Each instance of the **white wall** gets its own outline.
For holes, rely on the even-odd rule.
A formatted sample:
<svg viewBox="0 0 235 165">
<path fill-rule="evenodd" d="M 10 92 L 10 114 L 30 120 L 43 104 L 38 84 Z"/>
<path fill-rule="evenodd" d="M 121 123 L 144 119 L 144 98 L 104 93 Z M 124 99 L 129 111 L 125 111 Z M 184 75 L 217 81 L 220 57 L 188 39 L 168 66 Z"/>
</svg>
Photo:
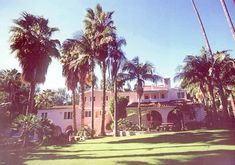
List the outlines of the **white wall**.
<svg viewBox="0 0 235 165">
<path fill-rule="evenodd" d="M 38 110 L 37 116 L 40 117 L 42 116 L 42 113 L 47 113 L 47 119 L 53 120 L 51 121 L 56 125 L 60 126 L 62 130 L 62 132 L 65 132 L 66 128 L 71 125 L 72 127 L 73 123 L 73 119 L 64 119 L 64 112 L 70 112 L 74 111 L 72 109 L 72 105 L 71 108 L 67 108 L 63 109 L 62 108 L 58 109 L 55 108 L 43 110 Z M 78 130 L 81 126 L 81 124 L 80 120 L 81 122 L 80 116 L 81 118 L 80 111 L 77 107 L 76 110 L 77 113 L 76 114 L 77 124 Z"/>
</svg>

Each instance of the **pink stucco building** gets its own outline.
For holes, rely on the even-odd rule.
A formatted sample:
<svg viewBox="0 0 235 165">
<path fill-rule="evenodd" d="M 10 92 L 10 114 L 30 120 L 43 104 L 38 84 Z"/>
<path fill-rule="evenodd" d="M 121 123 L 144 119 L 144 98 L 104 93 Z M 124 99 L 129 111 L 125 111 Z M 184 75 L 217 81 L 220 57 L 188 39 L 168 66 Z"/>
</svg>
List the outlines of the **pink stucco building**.
<svg viewBox="0 0 235 165">
<path fill-rule="evenodd" d="M 141 100 L 142 118 L 142 122 L 144 126 L 149 127 L 153 123 L 167 123 L 172 122 L 172 112 L 177 109 L 178 102 L 182 103 L 190 101 L 186 97 L 186 92 L 179 88 L 171 88 L 170 78 L 165 78 L 160 85 L 150 85 L 144 86 L 144 92 Z M 54 107 L 50 110 L 39 110 L 38 115 L 44 117 L 46 112 L 47 113 L 46 117 L 50 119 L 57 125 L 61 127 L 63 132 L 70 126 L 72 125 L 72 116 L 67 117 L 66 115 L 71 115 L 72 111 L 72 106 L 63 106 L 61 107 Z M 129 100 L 127 111 L 131 112 L 127 117 L 128 119 L 137 124 L 138 122 L 137 99 L 137 95 L 135 91 L 122 91 L 117 94 L 128 98 Z M 100 131 L 101 123 L 102 99 L 102 90 L 96 89 L 94 93 L 94 125 L 97 135 Z M 193 107 L 195 111 L 195 114 L 193 118 L 186 113 L 182 114 L 185 122 L 192 121 L 200 121 L 204 120 L 206 114 L 203 108 L 200 104 L 194 104 Z M 84 124 L 91 127 L 91 91 L 85 91 L 85 101 Z M 113 95 L 112 91 L 106 91 L 106 109 L 105 119 L 106 126 L 109 125 L 112 120 L 109 111 L 109 102 Z M 80 105 L 77 106 L 77 120 L 78 128 L 82 127 L 81 126 L 81 115 Z M 105 131 L 111 131 L 110 129 Z"/>
</svg>

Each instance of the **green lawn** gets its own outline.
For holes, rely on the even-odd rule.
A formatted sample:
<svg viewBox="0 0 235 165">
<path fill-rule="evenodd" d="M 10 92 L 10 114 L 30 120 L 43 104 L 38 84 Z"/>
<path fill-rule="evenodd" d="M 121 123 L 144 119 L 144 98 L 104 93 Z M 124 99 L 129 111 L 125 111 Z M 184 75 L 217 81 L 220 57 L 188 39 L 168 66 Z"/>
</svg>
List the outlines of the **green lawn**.
<svg viewBox="0 0 235 165">
<path fill-rule="evenodd" d="M 79 165 L 110 165 L 108 164 L 136 165 L 140 164 L 147 165 L 151 164 L 154 165 L 158 164 L 169 165 L 187 164 L 200 165 L 235 165 L 235 131 L 223 130 L 194 130 L 196 131 L 172 132 L 159 133 L 139 135 L 128 137 L 109 137 L 90 140 L 77 144 L 62 146 L 56 146 L 42 147 L 32 150 L 16 150 L 0 151 L 0 160 L 2 164 L 9 164 L 13 165 L 20 164 L 28 164 L 47 165 L 51 164 L 60 165 L 74 164 Z"/>
</svg>

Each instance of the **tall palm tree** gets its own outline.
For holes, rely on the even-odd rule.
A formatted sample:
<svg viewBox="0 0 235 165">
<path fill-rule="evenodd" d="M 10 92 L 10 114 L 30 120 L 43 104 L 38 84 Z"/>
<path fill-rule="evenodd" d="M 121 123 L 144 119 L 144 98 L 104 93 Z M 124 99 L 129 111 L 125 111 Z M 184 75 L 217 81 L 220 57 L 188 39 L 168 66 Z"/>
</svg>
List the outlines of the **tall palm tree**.
<svg viewBox="0 0 235 165">
<path fill-rule="evenodd" d="M 83 33 L 81 33 L 81 35 L 75 37 L 78 39 L 74 40 L 73 40 L 75 52 L 77 53 L 77 58 L 73 59 L 73 60 L 70 65 L 72 66 L 70 67 L 75 69 L 73 70 L 77 70 L 79 71 L 80 79 L 79 84 L 80 82 L 81 92 L 81 98 L 82 120 L 84 117 L 85 101 L 84 90 L 85 84 L 87 84 L 91 86 L 91 108 L 92 106 L 91 125 L 93 131 L 94 129 L 94 87 L 96 79 L 95 75 L 94 74 L 94 68 L 95 64 L 94 53 L 95 51 L 93 45 L 92 47 L 92 42 L 90 36 L 89 38 L 89 34 Z"/>
<path fill-rule="evenodd" d="M 235 29 L 232 21 L 228 10 L 226 4 L 224 0 L 220 0 L 222 7 L 224 11 L 225 16 L 229 26 L 231 32 L 234 39 L 235 41 Z"/>
<path fill-rule="evenodd" d="M 192 4 L 198 19 L 199 23 L 201 27 L 204 39 L 205 39 L 207 50 L 210 54 L 212 59 L 213 59 L 212 51 L 211 48 L 207 35 L 202 21 L 198 10 L 194 1 L 195 0 L 192 0 Z"/>
<path fill-rule="evenodd" d="M 213 79 L 210 74 L 210 70 L 212 65 L 210 58 L 208 56 L 209 53 L 204 49 L 202 49 L 201 54 L 200 56 L 194 56 L 190 55 L 185 57 L 184 61 L 185 65 L 181 67 L 175 78 L 175 80 L 179 80 L 181 81 L 181 85 L 183 88 L 187 88 L 192 85 L 198 87 L 203 95 L 204 100 L 203 101 L 206 108 L 207 106 L 207 102 L 205 102 L 209 99 L 213 101 L 212 102 L 211 106 L 216 118 L 217 114 L 215 100 L 214 90 L 215 82 L 211 80 L 213 80 Z"/>
<path fill-rule="evenodd" d="M 114 136 L 117 136 L 117 99 L 117 85 L 118 81 L 123 81 L 121 80 L 119 75 L 125 62 L 126 62 L 126 58 L 123 51 L 121 49 L 122 46 L 127 44 L 126 43 L 125 39 L 121 38 L 117 38 L 115 34 L 114 39 L 110 47 L 111 48 L 110 53 L 110 57 L 108 61 L 109 65 L 108 63 L 110 74 L 110 76 L 112 81 L 114 93 Z"/>
<path fill-rule="evenodd" d="M 107 59 L 109 55 L 108 50 L 109 44 L 111 43 L 112 39 L 112 35 L 114 31 L 115 27 L 114 28 L 113 23 L 112 16 L 113 12 L 104 12 L 102 8 L 98 3 L 97 5 L 94 12 L 92 9 L 88 9 L 86 18 L 84 22 L 85 22 L 85 33 L 87 33 L 90 38 L 92 42 L 92 46 L 94 49 L 94 57 L 100 62 L 101 70 L 102 68 L 103 89 L 103 94 L 102 113 L 101 130 L 100 134 L 105 136 L 105 113 L 106 93 L 106 69 Z"/>
<path fill-rule="evenodd" d="M 53 33 L 59 30 L 58 28 L 50 27 L 48 25 L 48 20 L 42 17 L 32 15 L 24 12 L 20 18 L 14 20 L 14 26 L 10 30 L 11 34 L 10 43 L 10 47 L 12 52 L 16 52 L 16 56 L 22 68 L 22 77 L 24 81 L 30 83 L 30 92 L 28 101 L 29 103 L 27 108 L 27 112 L 31 113 L 33 109 L 34 98 L 35 88 L 38 83 L 44 83 L 48 67 L 51 61 L 51 57 L 55 57 L 58 58 L 60 54 L 57 48 L 60 44 L 59 40 L 51 39 Z"/>
<path fill-rule="evenodd" d="M 90 74 L 90 70 L 89 72 L 91 60 L 90 57 L 91 57 L 89 54 L 91 50 L 90 51 L 90 47 L 89 40 L 84 35 L 76 36 L 76 39 L 70 40 L 70 42 L 73 42 L 73 50 L 76 55 L 77 58 L 73 59 L 74 60 L 70 62 L 70 68 L 73 68 L 74 71 L 77 71 L 77 74 L 79 78 L 79 81 L 81 93 L 81 126 L 83 129 L 84 125 L 84 120 L 85 102 L 85 94 L 84 96 L 85 89 L 85 85 L 87 85 L 89 84 L 91 80 L 89 80 Z"/>
<path fill-rule="evenodd" d="M 148 81 L 157 82 L 160 78 L 161 77 L 155 74 L 154 73 L 154 67 L 151 63 L 147 62 L 143 63 L 140 63 L 139 58 L 140 57 L 136 57 L 131 60 L 132 61 L 127 61 L 123 68 L 123 71 L 128 73 L 122 75 L 125 77 L 125 80 L 129 80 L 131 81 L 135 80 L 136 82 L 135 84 L 136 88 L 138 103 L 139 121 L 139 127 L 141 128 L 142 123 L 141 108 L 140 104 L 142 95 L 143 95 L 144 89 L 143 89 L 145 81 L 147 80 Z"/>
<path fill-rule="evenodd" d="M 76 53 L 74 53 L 74 44 L 71 40 L 67 40 L 63 43 L 62 48 L 62 53 L 61 60 L 62 66 L 63 68 L 62 73 L 65 78 L 66 82 L 65 82 L 68 89 L 72 91 L 72 95 L 73 113 L 73 125 L 74 133 L 78 132 L 77 131 L 76 113 L 76 90 L 79 79 L 78 74 L 78 70 L 74 70 L 70 65 L 73 60 L 78 58 Z"/>
</svg>

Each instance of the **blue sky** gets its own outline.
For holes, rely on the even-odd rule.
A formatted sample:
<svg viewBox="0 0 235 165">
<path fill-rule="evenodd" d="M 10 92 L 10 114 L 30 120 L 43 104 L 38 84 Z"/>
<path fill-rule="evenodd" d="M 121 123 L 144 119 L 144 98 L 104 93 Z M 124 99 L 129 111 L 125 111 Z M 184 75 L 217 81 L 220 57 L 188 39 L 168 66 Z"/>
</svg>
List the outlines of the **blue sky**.
<svg viewBox="0 0 235 165">
<path fill-rule="evenodd" d="M 72 37 L 74 33 L 83 29 L 83 20 L 85 16 L 87 8 L 94 8 L 99 2 L 105 11 L 115 11 L 113 18 L 118 34 L 127 40 L 127 45 L 124 50 L 128 59 L 139 56 L 141 61 L 148 61 L 154 64 L 156 68 L 156 72 L 162 76 L 173 78 L 176 72 L 176 67 L 182 63 L 185 56 L 189 54 L 198 54 L 203 45 L 205 46 L 200 27 L 192 7 L 191 0 L 147 0 L 103 0 L 99 1 L 95 0 L 72 0 L 68 1 L 62 0 L 42 0 L 38 1 L 28 0 L 0 0 L 0 69 L 20 68 L 14 54 L 10 54 L 9 45 L 9 29 L 13 24 L 12 20 L 20 17 L 20 14 L 24 11 L 37 15 L 43 16 L 49 20 L 51 26 L 59 27 L 60 31 L 55 34 L 53 38 L 57 38 L 62 42 L 66 39 Z M 235 42 L 232 37 L 221 6 L 219 0 L 195 0 L 203 21 L 213 51 L 228 49 L 232 50 L 231 56 L 235 58 Z M 58 61 L 53 60 L 48 70 L 46 82 L 41 88 L 53 88 L 64 87 L 64 80 L 61 73 L 62 69 Z M 235 20 L 235 4 L 230 0 L 226 0 L 232 19 Z"/>
</svg>

